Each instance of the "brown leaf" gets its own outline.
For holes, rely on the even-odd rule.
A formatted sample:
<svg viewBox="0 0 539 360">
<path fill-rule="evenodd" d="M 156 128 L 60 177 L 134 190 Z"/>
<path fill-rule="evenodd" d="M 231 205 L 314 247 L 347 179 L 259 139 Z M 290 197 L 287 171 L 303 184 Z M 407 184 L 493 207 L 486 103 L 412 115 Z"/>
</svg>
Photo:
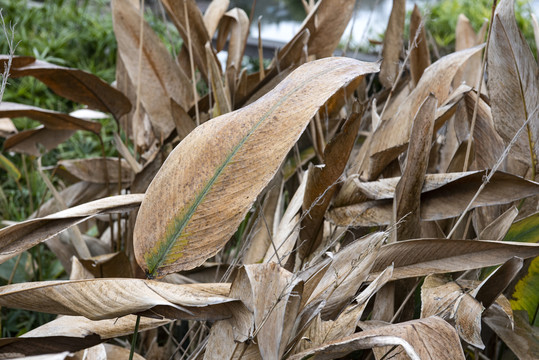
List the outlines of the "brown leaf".
<svg viewBox="0 0 539 360">
<path fill-rule="evenodd" d="M 362 168 L 362 177 L 369 180 L 374 180 L 389 163 L 395 159 L 406 147 L 410 139 L 411 123 L 417 111 L 429 93 L 433 94 L 440 103 L 444 103 L 448 97 L 452 79 L 459 67 L 470 57 L 482 49 L 482 45 L 474 48 L 450 54 L 440 59 L 426 69 L 418 84 L 403 102 L 394 117 L 388 119 L 384 114 L 382 122 L 373 135 L 367 160 Z"/>
<path fill-rule="evenodd" d="M 384 87 L 391 88 L 396 80 L 399 70 L 399 61 L 403 46 L 403 36 L 406 8 L 406 0 L 393 0 L 393 5 L 384 37 L 384 43 L 382 53 L 383 60 L 379 76 L 380 81 Z"/>
<path fill-rule="evenodd" d="M 523 265 L 523 259 L 517 257 L 513 257 L 507 261 L 501 266 L 493 272 L 475 288 L 473 295 L 485 308 L 489 308 L 509 285 L 521 269 Z"/>
<path fill-rule="evenodd" d="M 516 206 L 513 206 L 510 208 L 482 230 L 477 239 L 486 240 L 490 239 L 499 241 L 504 238 L 516 217 L 517 217 L 518 213 Z"/>
<path fill-rule="evenodd" d="M 486 172 L 453 173 L 448 179 L 456 179 L 440 187 L 435 188 L 444 183 L 444 178 L 450 174 L 433 174 L 426 177 L 426 185 L 434 187 L 434 190 L 424 192 L 421 197 L 421 220 L 427 221 L 455 217 L 463 212 L 481 185 Z M 333 209 L 328 213 L 328 219 L 335 224 L 341 226 L 364 226 L 387 225 L 391 223 L 392 203 L 387 197 L 391 196 L 396 179 L 378 180 L 374 186 L 360 183 L 360 189 L 383 189 L 380 195 L 368 194 L 383 199 L 371 201 L 362 202 Z M 472 204 L 471 208 L 504 204 L 538 194 L 539 186 L 535 183 L 507 173 L 496 172 L 484 189 Z"/>
<path fill-rule="evenodd" d="M 324 163 L 322 166 L 314 166 L 309 172 L 302 209 L 307 215 L 303 217 L 298 244 L 298 249 L 299 261 L 301 262 L 315 251 L 321 243 L 322 237 L 324 216 L 330 204 L 332 198 L 337 189 L 337 182 L 341 176 L 345 168 L 357 136 L 362 116 L 365 110 L 364 105 L 360 110 L 351 114 L 342 127 L 341 131 L 328 143 L 324 151 L 323 159 Z"/>
<path fill-rule="evenodd" d="M 222 17 L 228 8 L 229 4 L 229 0 L 213 0 L 209 5 L 204 13 L 203 20 L 210 38 L 214 38 L 213 37 L 216 31 L 219 23 Z"/>
<path fill-rule="evenodd" d="M 183 109 L 189 109 L 193 100 L 191 83 L 189 78 L 174 61 L 163 43 L 147 23 L 143 22 L 143 31 L 142 63 L 140 67 L 140 75 L 141 87 L 140 100 L 148 115 L 157 138 L 164 139 L 174 130 L 174 122 L 172 118 L 170 106 L 170 99 L 174 99 Z M 117 39 L 119 55 L 133 84 L 138 84 L 139 76 L 140 16 L 139 12 L 129 0 L 113 0 L 112 5 L 114 31 Z"/>
<path fill-rule="evenodd" d="M 249 106 L 206 122 L 198 127 L 173 150 L 146 192 L 146 198 L 140 209 L 134 231 L 134 245 L 137 262 L 150 276 L 160 276 L 183 269 L 194 268 L 219 251 L 230 238 L 258 195 L 276 173 L 286 155 L 316 112 L 343 86 L 368 73 L 377 71 L 377 65 L 344 58 L 331 58 L 308 63 L 297 69 L 270 93 Z"/>
<path fill-rule="evenodd" d="M 131 105 L 128 99 L 119 91 L 106 83 L 96 76 L 87 72 L 77 69 L 68 68 L 59 66 L 40 60 L 30 62 L 27 56 L 26 60 L 20 63 L 14 62 L 9 75 L 15 78 L 26 76 L 33 76 L 42 82 L 57 94 L 70 100 L 87 105 L 92 108 L 111 113 L 117 119 L 130 111 Z"/>
<path fill-rule="evenodd" d="M 538 110 L 539 102 L 539 69 L 532 53 L 526 41 L 517 26 L 514 13 L 514 0 L 502 0 L 497 6 L 492 25 L 492 33 L 488 53 L 488 86 L 492 109 L 493 119 L 498 132 L 505 142 L 509 143 L 523 123 L 531 116 L 532 119 L 527 127 L 517 140 L 513 149 L 513 154 L 521 161 L 530 165 L 537 166 L 539 150 L 539 114 Z"/>
<path fill-rule="evenodd" d="M 227 71 L 233 67 L 235 76 L 236 78 L 242 67 L 241 65 L 249 32 L 249 18 L 243 9 L 235 8 L 226 12 L 221 21 L 217 42 L 217 49 L 218 51 L 222 50 L 229 34 L 230 38 L 228 46 L 228 54 L 226 67 Z M 235 88 L 235 83 L 229 83 L 230 88 Z"/>
<path fill-rule="evenodd" d="M 28 249 L 70 227 L 97 215 L 111 213 L 128 211 L 138 207 L 144 196 L 143 194 L 131 194 L 114 196 L 94 201 L 52 214 L 42 218 L 31 219 L 26 221 L 9 226 L 0 230 L 0 237 L 2 240 L 0 247 L 0 263 L 23 251 Z"/>
<path fill-rule="evenodd" d="M 459 14 L 456 26 L 455 43 L 455 50 L 458 51 L 474 47 L 483 42 L 483 39 L 476 34 L 468 18 L 464 14 Z M 457 86 L 464 82 L 472 86 L 476 86 L 481 75 L 481 54 L 475 54 L 465 63 L 455 76 L 453 82 Z"/>
<path fill-rule="evenodd" d="M 58 166 L 62 167 L 72 175 L 83 181 L 91 183 L 116 183 L 120 182 L 118 170 L 118 166 L 121 166 L 121 182 L 125 184 L 131 184 L 135 178 L 135 173 L 123 158 L 119 163 L 117 158 L 107 158 L 105 159 L 97 157 L 99 158 L 89 158 L 69 160 L 61 160 L 57 162 Z"/>
<path fill-rule="evenodd" d="M 91 320 L 97 320 L 110 319 L 134 313 L 150 314 L 172 318 L 207 320 L 214 320 L 226 318 L 231 316 L 226 304 L 237 301 L 226 296 L 229 290 L 229 284 L 207 284 L 175 285 L 150 280 L 114 278 L 116 279 L 94 279 L 71 281 L 50 281 L 14 284 L 0 287 L 0 306 L 66 315 L 84 316 Z"/>
<path fill-rule="evenodd" d="M 301 28 L 295 36 L 281 51 L 286 52 L 295 41 L 296 37 L 300 36 L 305 29 L 308 29 L 310 35 L 307 47 L 308 55 L 313 55 L 318 59 L 331 56 L 337 47 L 344 31 L 352 16 L 355 3 L 353 0 L 325 0 L 317 2 L 314 8 L 303 22 Z M 339 9 L 339 11 L 334 10 Z"/>
<path fill-rule="evenodd" d="M 0 105 L 0 116 L 12 118 L 19 117 L 28 117 L 40 122 L 48 128 L 52 130 L 86 130 L 98 134 L 101 128 L 101 123 L 81 119 L 62 113 L 54 111 L 43 109 L 37 107 L 9 102 L 2 102 Z"/>
<path fill-rule="evenodd" d="M 402 175 L 395 189 L 395 194 L 393 202 L 393 224 L 404 218 L 404 223 L 398 226 L 394 234 L 394 240 L 403 240 L 420 237 L 420 201 L 429 158 L 433 134 L 434 120 L 437 104 L 436 98 L 430 93 L 419 109 L 412 124 L 411 137 L 414 141 L 410 142 L 408 147 L 405 167 Z"/>
<path fill-rule="evenodd" d="M 199 8 L 194 0 L 164 0 L 162 2 L 168 13 L 172 21 L 178 30 L 184 42 L 183 46 L 187 52 L 191 49 L 194 61 L 206 80 L 208 77 L 208 61 L 219 63 L 213 50 L 207 53 L 205 47 L 206 43 L 211 43 L 211 39 L 205 24 L 205 21 Z M 228 4 L 223 4 L 224 8 L 228 7 Z M 187 14 L 185 12 L 186 8 Z"/>
<path fill-rule="evenodd" d="M 409 357 L 414 360 L 425 359 L 449 360 L 464 359 L 464 354 L 456 331 L 447 322 L 436 316 L 392 325 L 384 326 L 358 333 L 340 340 L 327 343 L 321 346 L 290 357 L 291 360 L 297 360 L 312 356 L 316 359 L 329 359 L 340 358 L 353 351 L 388 345 L 399 345 L 403 347 Z"/>
<path fill-rule="evenodd" d="M 501 264 L 515 256 L 526 258 L 534 257 L 539 255 L 539 245 L 527 243 L 469 240 L 429 239 L 403 241 L 382 246 L 374 264 L 368 280 L 372 280 L 389 265 L 394 264 L 393 279 L 398 279 L 421 276 L 437 273 L 453 272 L 474 269 Z"/>
<path fill-rule="evenodd" d="M 515 319 L 514 330 L 510 320 L 504 312 L 498 307 L 490 307 L 485 313 L 484 321 L 518 357 L 520 360 L 532 360 L 537 359 L 535 355 L 539 353 L 539 333 L 536 327 L 530 325 L 525 311 L 514 311 Z"/>
<path fill-rule="evenodd" d="M 15 134 L 18 132 L 17 129 L 10 118 L 0 118 L 0 137 L 4 137 L 5 138 Z"/>
<path fill-rule="evenodd" d="M 82 266 L 96 278 L 119 277 L 128 278 L 132 278 L 133 276 L 129 259 L 124 252 L 118 252 L 97 256 L 87 259 L 83 259 L 79 260 Z"/>
<path fill-rule="evenodd" d="M 414 8 L 411 15 L 410 24 L 410 38 L 412 41 L 417 38 L 414 43 L 410 45 L 410 70 L 413 83 L 416 85 L 421 77 L 426 68 L 428 68 L 431 64 L 430 56 L 425 29 L 425 25 L 421 16 L 421 13 L 417 4 L 414 4 Z M 417 34 L 418 30 L 420 34 Z"/>
<path fill-rule="evenodd" d="M 38 157 L 47 152 L 55 148 L 60 144 L 64 142 L 72 136 L 75 131 L 73 130 L 52 130 L 43 126 L 34 129 L 22 131 L 6 139 L 4 143 L 4 150 L 8 150 Z"/>
</svg>

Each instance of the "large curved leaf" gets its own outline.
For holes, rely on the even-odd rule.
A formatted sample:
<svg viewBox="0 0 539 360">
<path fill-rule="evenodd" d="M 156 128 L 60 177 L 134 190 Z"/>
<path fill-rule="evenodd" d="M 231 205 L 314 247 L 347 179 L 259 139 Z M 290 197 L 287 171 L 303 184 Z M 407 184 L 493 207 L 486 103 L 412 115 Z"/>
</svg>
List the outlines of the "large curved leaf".
<svg viewBox="0 0 539 360">
<path fill-rule="evenodd" d="M 360 81 L 362 75 L 378 71 L 378 65 L 345 58 L 329 58 L 306 64 L 296 70 L 268 94 L 249 106 L 209 121 L 198 127 L 174 149 L 149 187 L 139 212 L 134 232 L 134 246 L 137 263 L 152 277 L 198 266 L 221 249 L 242 220 L 257 196 L 277 171 L 287 153 L 299 137 L 312 117 L 341 87 Z"/>
</svg>

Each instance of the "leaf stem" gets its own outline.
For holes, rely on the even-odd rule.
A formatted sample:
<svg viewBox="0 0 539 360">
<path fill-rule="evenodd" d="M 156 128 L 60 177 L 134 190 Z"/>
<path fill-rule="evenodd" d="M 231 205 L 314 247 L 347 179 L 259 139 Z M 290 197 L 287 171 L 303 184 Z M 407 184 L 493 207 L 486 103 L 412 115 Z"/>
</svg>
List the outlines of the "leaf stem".
<svg viewBox="0 0 539 360">
<path fill-rule="evenodd" d="M 138 333 L 141 315 L 137 315 L 136 324 L 135 322 L 135 327 L 133 335 L 132 340 L 129 357 L 129 360 L 132 360 L 134 355 L 134 352 L 138 336 Z"/>
</svg>

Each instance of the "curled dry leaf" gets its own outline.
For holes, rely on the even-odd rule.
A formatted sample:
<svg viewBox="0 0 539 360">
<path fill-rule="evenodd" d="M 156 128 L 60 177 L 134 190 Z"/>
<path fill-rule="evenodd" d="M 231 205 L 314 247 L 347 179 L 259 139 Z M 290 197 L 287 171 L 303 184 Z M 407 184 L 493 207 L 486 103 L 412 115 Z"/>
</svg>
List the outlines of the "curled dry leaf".
<svg viewBox="0 0 539 360">
<path fill-rule="evenodd" d="M 94 279 L 70 281 L 50 281 L 14 284 L 0 287 L 0 302 L 1 306 L 65 315 L 83 316 L 91 320 L 98 320 L 109 319 L 135 313 L 182 319 L 215 320 L 230 317 L 232 313 L 227 309 L 227 304 L 237 301 L 226 296 L 230 288 L 230 284 L 200 284 L 178 285 L 170 284 L 149 280 L 116 278 L 114 279 Z"/>
<path fill-rule="evenodd" d="M 42 123 L 47 128 L 53 130 L 86 130 L 98 134 L 101 128 L 101 123 L 85 120 L 62 113 L 54 111 L 43 109 L 37 107 L 9 102 L 2 102 L 0 105 L 0 116 L 9 118 L 20 117 L 29 117 Z"/>
<path fill-rule="evenodd" d="M 205 25 L 209 36 L 209 38 L 213 38 L 216 30 L 222 17 L 228 8 L 229 4 L 229 0 L 213 0 L 209 5 L 206 10 L 204 14 L 203 19 Z"/>
<path fill-rule="evenodd" d="M 234 8 L 225 13 L 226 14 L 222 18 L 217 39 L 217 50 L 222 50 L 227 39 L 230 36 L 228 47 L 228 53 L 226 66 L 227 72 L 233 72 L 234 76 L 234 80 L 238 76 L 241 70 L 241 66 L 249 32 L 249 18 L 245 12 L 245 11 L 239 8 Z M 230 90 L 233 91 L 235 87 L 235 80 L 229 83 Z"/>
<path fill-rule="evenodd" d="M 90 73 L 77 69 L 62 67 L 40 60 L 28 57 L 22 57 L 18 60 L 14 61 L 10 72 L 10 76 L 16 78 L 23 76 L 33 76 L 42 82 L 59 95 L 70 100 L 87 105 L 92 108 L 102 111 L 110 112 L 117 119 L 131 110 L 131 104 L 125 95 L 96 76 Z"/>
<path fill-rule="evenodd" d="M 414 84 L 417 84 L 423 73 L 431 64 L 430 55 L 427 40 L 425 26 L 418 6 L 415 3 L 410 20 L 410 34 L 409 38 L 415 42 L 410 45 L 410 67 L 411 77 Z M 417 34 L 418 30 L 420 34 Z"/>
<path fill-rule="evenodd" d="M 398 279 L 421 276 L 437 273 L 443 273 L 468 270 L 501 264 L 516 256 L 523 258 L 535 257 L 539 255 L 539 244 L 472 240 L 428 239 L 419 239 L 399 242 L 382 246 L 377 257 L 368 280 L 372 280 L 389 265 L 394 264 L 393 279 Z"/>
<path fill-rule="evenodd" d="M 37 355 L 65 351 L 75 351 L 87 348 L 108 339 L 132 334 L 135 326 L 137 316 L 133 315 L 129 315 L 118 318 L 94 321 L 80 316 L 61 316 L 16 338 L 8 338 L 0 339 L 0 352 L 5 353 L 17 353 L 23 356 Z M 139 330 L 140 332 L 155 328 L 172 322 L 172 320 L 143 317 L 140 319 Z"/>
<path fill-rule="evenodd" d="M 493 20 L 491 37 L 488 54 L 488 84 L 494 122 L 498 132 L 507 144 L 512 140 L 518 130 L 528 118 L 532 118 L 527 128 L 516 141 L 513 152 L 518 159 L 525 163 L 536 167 L 539 155 L 539 69 L 532 53 L 526 41 L 517 26 L 514 11 L 514 0 L 502 0 L 497 7 Z"/>
<path fill-rule="evenodd" d="M 437 174 L 427 175 L 423 190 L 434 189 L 421 194 L 421 201 L 420 216 L 423 221 L 437 220 L 459 216 L 466 208 L 483 182 L 486 171 L 469 173 Z M 366 226 L 387 225 L 391 223 L 392 205 L 391 199 L 394 195 L 393 185 L 399 178 L 385 179 L 370 183 L 354 182 L 365 197 L 378 199 L 371 201 L 365 201 L 332 209 L 327 216 L 330 221 L 340 226 Z M 520 177 L 498 171 L 492 177 L 490 181 L 472 204 L 471 209 L 479 207 L 504 204 L 536 195 L 539 191 L 539 184 L 526 180 Z M 446 184 L 447 179 L 453 180 Z M 356 199 L 363 200 L 358 195 Z"/>
<path fill-rule="evenodd" d="M 121 182 L 125 184 L 130 184 L 134 181 L 135 173 L 124 159 L 119 162 L 117 158 L 83 158 L 85 159 L 65 160 L 58 161 L 58 165 L 67 171 L 72 175 L 83 181 L 91 183 L 120 183 L 118 166 L 121 166 Z"/>
<path fill-rule="evenodd" d="M 378 65 L 345 58 L 331 58 L 308 63 L 297 69 L 271 92 L 249 106 L 211 120 L 198 127 L 173 150 L 150 185 L 138 215 L 134 231 L 134 245 L 137 262 L 149 276 L 163 276 L 168 273 L 196 267 L 218 252 L 230 238 L 258 195 L 275 174 L 289 150 L 297 140 L 313 115 L 343 86 L 359 80 L 364 74 L 378 71 Z"/>
<path fill-rule="evenodd" d="M 447 360 L 464 359 L 464 354 L 457 334 L 454 328 L 439 317 L 434 316 L 424 319 L 415 320 L 397 324 L 384 326 L 364 331 L 336 341 L 330 342 L 316 348 L 308 350 L 290 357 L 291 360 L 298 360 L 313 357 L 317 359 L 329 359 L 340 358 L 352 352 L 357 350 L 389 345 L 402 346 L 410 358 L 414 360 L 425 359 Z"/>
<path fill-rule="evenodd" d="M 143 194 L 131 194 L 114 196 L 97 200 L 46 216 L 46 217 L 27 220 L 23 222 L 9 226 L 0 230 L 0 263 L 5 261 L 21 252 L 26 250 L 72 226 L 98 215 L 103 214 L 129 211 L 139 206 L 144 196 Z"/>
</svg>

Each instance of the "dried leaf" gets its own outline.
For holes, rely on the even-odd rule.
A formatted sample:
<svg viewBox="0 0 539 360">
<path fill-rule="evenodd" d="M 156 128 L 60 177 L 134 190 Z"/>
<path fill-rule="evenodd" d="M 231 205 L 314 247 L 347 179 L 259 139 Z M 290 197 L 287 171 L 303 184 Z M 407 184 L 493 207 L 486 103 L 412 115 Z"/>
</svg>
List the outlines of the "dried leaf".
<svg viewBox="0 0 539 360">
<path fill-rule="evenodd" d="M 393 222 L 396 223 L 404 218 L 404 223 L 399 226 L 394 233 L 395 240 L 403 240 L 420 237 L 420 201 L 429 158 L 433 134 L 435 112 L 437 105 L 437 99 L 430 93 L 419 109 L 412 124 L 411 137 L 414 141 L 410 142 L 408 147 L 405 167 L 402 175 L 395 189 L 395 194 L 393 204 Z"/>
<path fill-rule="evenodd" d="M 444 273 L 474 269 L 501 264 L 516 256 L 523 258 L 539 256 L 539 244 L 534 244 L 490 241 L 470 240 L 430 239 L 421 239 L 398 242 L 386 245 L 381 248 L 368 279 L 372 280 L 389 265 L 394 264 L 393 279 L 397 279 L 429 275 L 435 273 Z"/>
<path fill-rule="evenodd" d="M 140 19 L 140 13 L 129 0 L 115 0 L 111 2 L 113 18 L 114 30 L 118 44 L 119 56 L 125 67 L 132 84 L 137 84 L 140 78 L 142 85 L 139 99 L 148 115 L 157 138 L 165 139 L 175 128 L 170 107 L 170 99 L 174 99 L 183 109 L 189 109 L 193 100 L 191 84 L 189 78 L 174 61 L 163 43 L 147 23 L 143 22 L 143 33 L 142 62 L 139 73 Z"/>
<path fill-rule="evenodd" d="M 213 0 L 209 5 L 206 10 L 203 17 L 204 23 L 209 34 L 209 38 L 213 38 L 218 26 L 221 19 L 224 14 L 228 8 L 229 4 L 229 0 Z"/>
<path fill-rule="evenodd" d="M 65 351 L 75 351 L 89 347 L 106 340 L 131 334 L 135 327 L 136 317 L 134 314 L 112 319 L 93 321 L 81 316 L 61 316 L 16 338 L 8 338 L 0 339 L 0 352 L 5 353 L 16 353 L 22 356 L 37 355 Z M 140 320 L 139 330 L 140 332 L 158 327 L 170 323 L 172 320 L 142 317 Z"/>
<path fill-rule="evenodd" d="M 523 259 L 517 257 L 513 257 L 493 272 L 475 288 L 472 294 L 485 308 L 489 308 L 509 285 L 518 274 L 523 265 Z"/>
<path fill-rule="evenodd" d="M 452 174 L 449 178 L 454 180 L 436 189 L 423 193 L 421 197 L 421 220 L 428 221 L 454 217 L 460 215 L 466 208 L 480 186 L 486 173 L 486 172 L 459 173 Z M 484 189 L 472 204 L 471 208 L 504 204 L 536 195 L 539 190 L 538 184 L 507 173 L 496 172 Z M 368 201 L 341 207 L 330 210 L 327 217 L 333 223 L 340 226 L 364 226 L 387 225 L 391 223 L 392 201 L 388 199 L 382 199 L 373 201 Z M 360 189 L 368 189 L 364 194 L 370 191 L 369 196 L 386 197 L 390 195 L 396 179 L 378 180 L 374 186 L 365 185 L 369 183 L 359 183 Z M 425 184 L 434 187 L 444 183 L 443 178 L 448 174 L 433 174 L 431 178 L 427 175 Z M 372 193 L 372 189 L 382 189 L 379 195 Z M 429 179 L 435 180 L 429 184 Z"/>
<path fill-rule="evenodd" d="M 43 109 L 37 107 L 9 102 L 2 102 L 0 105 L 0 116 L 12 118 L 19 117 L 29 117 L 42 123 L 47 128 L 53 130 L 86 130 L 98 134 L 101 128 L 101 123 L 84 120 L 62 113 L 54 111 Z"/>
<path fill-rule="evenodd" d="M 235 8 L 225 13 L 221 21 L 217 42 L 217 50 L 220 51 L 223 47 L 230 34 L 230 38 L 228 46 L 228 54 L 226 68 L 228 70 L 233 68 L 234 73 L 236 78 L 241 70 L 241 64 L 242 62 L 249 31 L 249 18 L 243 9 Z M 235 88 L 235 83 L 229 83 L 230 88 Z"/>
<path fill-rule="evenodd" d="M 196 267 L 221 249 L 241 222 L 257 196 L 275 174 L 289 150 L 299 137 L 311 118 L 318 110 L 339 88 L 365 74 L 377 71 L 377 65 L 344 58 L 332 58 L 309 63 L 298 69 L 271 92 L 250 106 L 214 119 L 199 126 L 174 149 L 146 192 L 146 198 L 140 209 L 134 231 L 134 245 L 137 262 L 151 276 L 162 276 L 168 273 Z"/>
<path fill-rule="evenodd" d="M 144 196 L 143 194 L 131 194 L 114 196 L 94 201 L 52 214 L 42 218 L 31 219 L 26 221 L 9 226 L 0 230 L 0 237 L 2 240 L 0 247 L 0 263 L 5 261 L 15 255 L 34 246 L 35 245 L 46 240 L 68 228 L 95 216 L 101 214 L 129 211 L 139 206 Z"/>
<path fill-rule="evenodd" d="M 403 36 L 406 8 L 406 0 L 393 0 L 393 5 L 384 37 L 384 43 L 382 53 L 383 60 L 379 76 L 380 81 L 384 87 L 391 88 L 396 80 L 399 70 L 399 63 L 400 57 L 403 47 Z"/>
<path fill-rule="evenodd" d="M 455 47 L 456 51 L 464 50 L 479 45 L 483 40 L 475 32 L 468 18 L 464 14 L 459 14 L 456 26 Z M 481 76 L 481 54 L 475 54 L 465 63 L 455 76 L 453 82 L 457 86 L 464 82 L 472 86 L 476 86 Z"/>
<path fill-rule="evenodd" d="M 55 148 L 60 144 L 64 142 L 72 136 L 75 130 L 52 130 L 40 125 L 40 127 L 33 129 L 20 132 L 7 138 L 4 144 L 4 150 L 8 150 L 38 157 L 47 152 Z"/>
<path fill-rule="evenodd" d="M 539 155 L 539 69 L 532 53 L 526 41 L 517 26 L 514 13 L 514 0 L 502 0 L 497 6 L 492 25 L 492 32 L 488 54 L 488 86 L 491 102 L 493 119 L 498 132 L 505 142 L 509 143 L 523 123 L 530 117 L 532 118 L 526 130 L 517 140 L 513 148 L 513 154 L 521 161 L 536 168 Z"/>
<path fill-rule="evenodd" d="M 49 281 L 14 284 L 0 287 L 0 302 L 1 306 L 65 315 L 84 316 L 91 320 L 97 320 L 110 319 L 134 313 L 150 314 L 172 318 L 207 320 L 214 320 L 226 318 L 232 316 L 226 304 L 237 301 L 226 296 L 229 290 L 229 284 L 203 284 L 175 285 L 149 280 L 115 278 L 117 279 L 94 279 L 71 281 Z"/>
<path fill-rule="evenodd" d="M 452 79 L 459 67 L 470 57 L 482 49 L 482 45 L 474 48 L 450 54 L 440 59 L 426 69 L 417 85 L 400 106 L 398 112 L 391 118 L 384 116 L 380 125 L 373 134 L 368 156 L 362 170 L 362 177 L 371 180 L 377 178 L 381 171 L 405 149 L 410 139 L 411 123 L 420 106 L 429 93 L 433 93 L 440 103 L 444 103 L 448 97 Z"/>
<path fill-rule="evenodd" d="M 410 46 L 410 70 L 413 83 L 416 85 L 421 77 L 426 68 L 427 68 L 431 65 L 430 56 L 425 29 L 425 25 L 421 16 L 421 13 L 417 4 L 414 4 L 414 8 L 411 15 L 410 24 L 410 34 L 409 38 L 413 40 L 417 38 Z M 418 30 L 420 34 L 416 34 Z"/>
<path fill-rule="evenodd" d="M 318 166 L 312 167 L 309 172 L 302 209 L 307 215 L 303 217 L 298 244 L 299 262 L 313 254 L 321 243 L 322 237 L 324 216 L 330 204 L 332 198 L 336 190 L 337 182 L 341 176 L 347 163 L 358 133 L 362 115 L 365 110 L 364 106 L 360 111 L 351 114 L 342 127 L 341 131 L 328 143 L 324 151 L 323 159 L 324 163 L 322 166 Z"/>
<path fill-rule="evenodd" d="M 72 175 L 83 181 L 91 183 L 120 183 L 118 166 L 121 166 L 121 182 L 124 184 L 130 184 L 134 181 L 135 173 L 124 159 L 119 162 L 117 158 L 83 158 L 85 159 L 65 160 L 58 161 L 58 166 L 62 167 Z"/>
<path fill-rule="evenodd" d="M 464 359 L 464 354 L 457 334 L 454 328 L 439 317 L 430 317 L 425 319 L 421 319 L 397 324 L 384 326 L 361 332 L 340 340 L 327 343 L 321 346 L 290 357 L 291 360 L 297 360 L 312 357 L 316 359 L 329 359 L 340 358 L 353 351 L 381 346 L 394 345 L 399 345 L 403 347 L 409 357 L 414 360 L 425 359 L 449 360 Z"/>
<path fill-rule="evenodd" d="M 92 108 L 102 111 L 109 112 L 117 119 L 130 111 L 131 105 L 128 99 L 119 91 L 106 83 L 96 76 L 82 70 L 58 66 L 41 60 L 29 61 L 29 57 L 24 57 L 26 60 L 20 63 L 14 62 L 9 75 L 15 78 L 23 76 L 33 76 L 42 82 L 57 94 L 70 100 L 87 105 Z"/>
<path fill-rule="evenodd" d="M 494 221 L 484 228 L 479 235 L 477 239 L 486 240 L 490 239 L 499 241 L 502 240 L 507 233 L 511 226 L 518 213 L 516 206 L 513 206 L 510 208 Z"/>
</svg>

